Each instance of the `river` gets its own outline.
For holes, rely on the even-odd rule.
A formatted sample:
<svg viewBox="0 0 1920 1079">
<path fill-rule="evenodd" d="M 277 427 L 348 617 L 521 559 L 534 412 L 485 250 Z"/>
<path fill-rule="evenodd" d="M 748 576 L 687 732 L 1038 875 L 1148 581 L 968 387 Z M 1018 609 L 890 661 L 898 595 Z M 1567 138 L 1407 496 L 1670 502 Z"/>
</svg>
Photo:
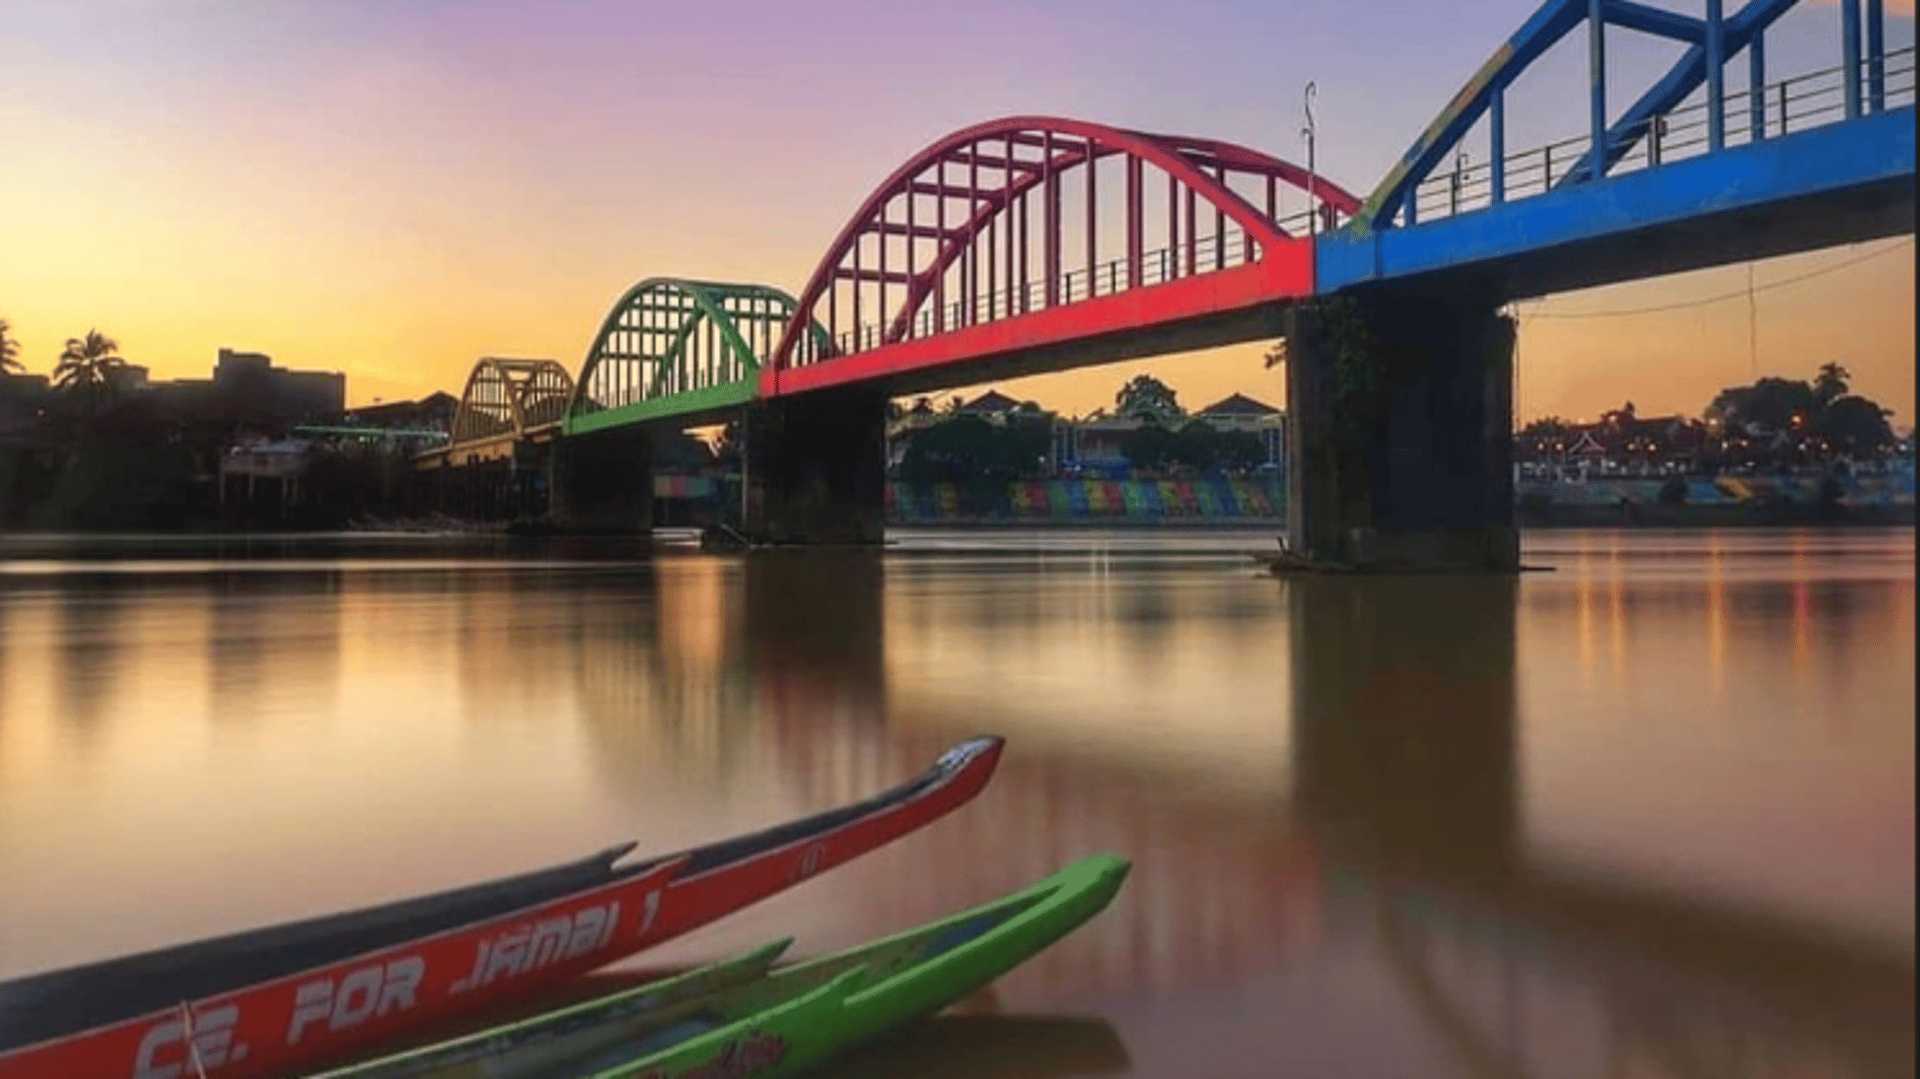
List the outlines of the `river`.
<svg viewBox="0 0 1920 1079">
<path fill-rule="evenodd" d="M 1253 532 L 901 532 L 887 553 L 702 554 L 687 547 L 388 536 L 227 539 L 0 537 L 0 978 L 555 863 L 628 838 L 660 851 L 731 835 L 877 791 L 917 772 L 950 743 L 986 731 L 1009 739 L 1001 770 L 981 798 L 929 829 L 640 959 L 651 966 L 695 962 L 792 933 L 803 955 L 848 945 L 993 897 L 1084 855 L 1111 850 L 1135 862 L 1124 892 L 1093 922 L 948 1015 L 868 1048 L 832 1074 L 1059 1077 L 1890 1076 L 1914 1074 L 1915 548 L 1913 531 L 1530 532 L 1523 559 L 1546 570 L 1516 579 L 1278 580 L 1257 573 L 1243 552 L 1272 542 Z"/>
</svg>

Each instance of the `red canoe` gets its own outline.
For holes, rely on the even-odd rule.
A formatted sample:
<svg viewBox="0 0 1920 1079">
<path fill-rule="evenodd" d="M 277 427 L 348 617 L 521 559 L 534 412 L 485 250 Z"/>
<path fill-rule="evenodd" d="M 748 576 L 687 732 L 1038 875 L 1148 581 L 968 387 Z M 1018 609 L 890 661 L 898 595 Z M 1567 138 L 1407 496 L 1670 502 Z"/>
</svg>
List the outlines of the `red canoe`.
<svg viewBox="0 0 1920 1079">
<path fill-rule="evenodd" d="M 967 802 L 982 790 L 996 768 L 1002 741 L 986 736 L 954 746 L 920 777 L 874 798 L 746 836 L 619 868 L 633 843 L 543 871 L 374 908 L 236 934 L 0 983 L 0 1079 L 250 1079 L 312 1067 L 414 1028 L 533 994 L 730 914 L 916 830 Z"/>
</svg>

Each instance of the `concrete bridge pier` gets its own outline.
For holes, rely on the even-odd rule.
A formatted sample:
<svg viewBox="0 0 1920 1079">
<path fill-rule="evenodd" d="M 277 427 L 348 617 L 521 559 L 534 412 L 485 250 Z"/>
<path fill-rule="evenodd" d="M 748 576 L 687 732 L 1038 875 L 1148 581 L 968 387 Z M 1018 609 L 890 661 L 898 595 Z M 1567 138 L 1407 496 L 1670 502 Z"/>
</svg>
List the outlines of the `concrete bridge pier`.
<svg viewBox="0 0 1920 1079">
<path fill-rule="evenodd" d="M 1514 571 L 1519 561 L 1511 456 L 1514 325 L 1486 293 L 1405 284 L 1352 290 L 1292 309 L 1288 317 L 1288 548 L 1317 560 L 1396 568 Z"/>
<path fill-rule="evenodd" d="M 647 427 L 638 425 L 558 440 L 550 458 L 551 517 L 562 531 L 589 533 L 648 533 L 653 524 L 653 434 Z"/>
<path fill-rule="evenodd" d="M 745 422 L 745 532 L 760 542 L 803 545 L 876 545 L 884 542 L 886 395 L 876 390 L 835 390 L 756 402 L 748 407 Z"/>
</svg>

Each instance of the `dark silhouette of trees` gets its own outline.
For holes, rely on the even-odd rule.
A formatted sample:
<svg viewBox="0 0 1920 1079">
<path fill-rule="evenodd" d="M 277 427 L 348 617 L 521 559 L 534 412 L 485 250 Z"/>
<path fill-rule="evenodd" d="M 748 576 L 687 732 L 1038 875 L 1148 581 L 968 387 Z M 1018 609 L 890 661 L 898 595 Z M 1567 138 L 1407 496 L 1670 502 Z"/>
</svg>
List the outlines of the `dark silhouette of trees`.
<svg viewBox="0 0 1920 1079">
<path fill-rule="evenodd" d="M 1042 474 L 1052 439 L 1052 418 L 1043 413 L 1036 418 L 1010 417 L 1004 425 L 994 423 L 979 415 L 964 413 L 952 415 L 913 433 L 896 472 L 900 480 L 915 484 L 950 483 L 957 487 L 965 513 L 1004 513 L 1008 507 L 1010 483 Z"/>
<path fill-rule="evenodd" d="M 1611 426 L 1618 427 L 1633 423 L 1637 418 L 1637 412 L 1636 407 L 1632 401 L 1626 401 L 1620 408 L 1603 412 L 1601 419 L 1602 423 Z"/>
<path fill-rule="evenodd" d="M 1150 419 L 1122 435 L 1118 448 L 1133 469 L 1145 471 L 1167 471 L 1183 463 L 1187 455 L 1180 435 Z"/>
<path fill-rule="evenodd" d="M 1266 446 L 1260 437 L 1252 432 L 1237 430 L 1219 431 L 1202 420 L 1191 420 L 1176 431 L 1153 421 L 1146 422 L 1123 436 L 1119 448 L 1133 468 L 1145 471 L 1167 471 L 1183 469 L 1202 474 L 1253 469 L 1266 462 Z"/>
<path fill-rule="evenodd" d="M 1766 377 L 1748 386 L 1730 387 L 1721 391 L 1709 405 L 1705 413 L 1706 419 L 1719 421 L 1724 427 L 1739 428 L 1754 427 L 1775 431 L 1789 430 L 1796 426 L 1794 417 L 1799 416 L 1802 424 L 1818 410 L 1818 403 L 1811 385 L 1801 380 Z"/>
<path fill-rule="evenodd" d="M 1185 417 L 1185 411 L 1178 405 L 1176 391 L 1150 374 L 1141 374 L 1128 381 L 1117 393 L 1115 398 L 1118 414 L 1123 417 L 1152 420 L 1170 426 L 1175 421 Z"/>
<path fill-rule="evenodd" d="M 1850 372 L 1838 363 L 1830 361 L 1821 365 L 1812 386 L 1813 393 L 1817 402 L 1823 407 L 1837 399 L 1848 394 Z"/>
<path fill-rule="evenodd" d="M 90 405 L 97 404 L 100 397 L 110 386 L 115 373 L 126 365 L 119 353 L 119 343 L 91 328 L 85 337 L 68 339 L 54 371 L 53 383 L 57 389 L 67 392 L 78 392 L 85 396 Z"/>
<path fill-rule="evenodd" d="M 1765 377 L 1750 385 L 1725 388 L 1710 402 L 1705 415 L 1729 428 L 1817 437 L 1834 449 L 1854 454 L 1872 453 L 1897 441 L 1887 418 L 1892 413 L 1871 399 L 1850 393 L 1850 372 L 1836 362 L 1822 363 L 1813 381 Z"/>
<path fill-rule="evenodd" d="M 1041 468 L 1051 441 L 1051 422 L 1015 420 L 1001 427 L 978 415 L 960 414 L 933 424 L 914 433 L 898 467 L 899 478 L 910 483 L 979 483 L 983 489 L 1036 475 Z"/>
<path fill-rule="evenodd" d="M 1192 467 L 1204 472 L 1252 470 L 1265 463 L 1268 449 L 1260 436 L 1245 430 L 1216 430 L 1202 421 L 1194 421 L 1181 431 L 1183 438 L 1190 447 Z"/>
<path fill-rule="evenodd" d="M 1814 427 L 1815 432 L 1834 447 L 1856 455 L 1870 453 L 1894 443 L 1897 439 L 1887 419 L 1891 412 L 1862 396 L 1848 395 L 1831 400 L 1821 412 Z"/>
<path fill-rule="evenodd" d="M 6 318 L 0 318 L 0 375 L 10 371 L 25 372 L 24 364 L 19 361 L 20 344 L 17 338 L 12 337 L 10 323 Z"/>
</svg>

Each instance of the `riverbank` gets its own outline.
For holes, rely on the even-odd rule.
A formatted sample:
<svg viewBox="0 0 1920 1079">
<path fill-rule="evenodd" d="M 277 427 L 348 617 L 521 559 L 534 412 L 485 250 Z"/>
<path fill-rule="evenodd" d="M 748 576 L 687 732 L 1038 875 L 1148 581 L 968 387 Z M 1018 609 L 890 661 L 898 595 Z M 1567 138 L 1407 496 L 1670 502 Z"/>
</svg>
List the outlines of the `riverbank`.
<svg viewBox="0 0 1920 1079">
<path fill-rule="evenodd" d="M 897 483 L 888 485 L 885 521 L 888 527 L 991 531 L 1116 529 L 1149 533 L 1193 529 L 1276 534 L 1285 529 L 1285 493 L 1278 480 L 1189 481 L 1039 481 L 1014 485 L 1003 499 L 985 502 L 943 485 L 920 489 Z M 1662 496 L 1658 481 L 1615 481 L 1591 484 L 1523 485 L 1515 504 L 1516 522 L 1522 529 L 1725 529 L 1790 527 L 1845 528 L 1915 527 L 1916 515 L 1911 491 L 1878 477 L 1823 489 L 1813 482 L 1730 480 L 1689 482 L 1684 501 Z M 443 513 L 380 513 L 338 506 L 327 514 L 295 514 L 275 519 L 248 519 L 194 512 L 55 522 L 15 517 L 0 533 L 147 533 L 189 535 L 352 533 L 497 534 L 538 535 L 562 534 L 542 519 L 472 520 Z M 731 502 L 656 496 L 655 527 L 697 528 L 730 515 Z"/>
<path fill-rule="evenodd" d="M 1518 514 L 1517 525 L 1523 530 L 1551 530 L 1573 528 L 1624 529 L 1749 529 L 1791 527 L 1848 528 L 1914 527 L 1917 521 L 1913 506 L 1844 510 L 1838 514 L 1761 512 L 1711 507 L 1673 509 L 1665 507 L 1642 508 L 1637 513 L 1608 509 L 1579 509 L 1547 514 Z M 1287 528 L 1284 518 L 1180 519 L 1080 518 L 1062 520 L 970 517 L 902 519 L 890 516 L 885 523 L 890 528 L 937 528 L 949 530 L 1006 531 L 1039 530 L 1079 531 L 1100 529 L 1151 532 L 1201 529 L 1210 531 L 1276 533 Z"/>
<path fill-rule="evenodd" d="M 1777 528 L 1782 527 L 1858 528 L 1911 527 L 1917 522 L 1914 505 L 1809 505 L 1793 503 L 1771 503 L 1673 506 L 1627 502 L 1616 505 L 1578 505 L 1520 506 L 1515 519 L 1522 529 L 1591 528 L 1628 529 L 1646 528 L 1675 529 Z"/>
</svg>

